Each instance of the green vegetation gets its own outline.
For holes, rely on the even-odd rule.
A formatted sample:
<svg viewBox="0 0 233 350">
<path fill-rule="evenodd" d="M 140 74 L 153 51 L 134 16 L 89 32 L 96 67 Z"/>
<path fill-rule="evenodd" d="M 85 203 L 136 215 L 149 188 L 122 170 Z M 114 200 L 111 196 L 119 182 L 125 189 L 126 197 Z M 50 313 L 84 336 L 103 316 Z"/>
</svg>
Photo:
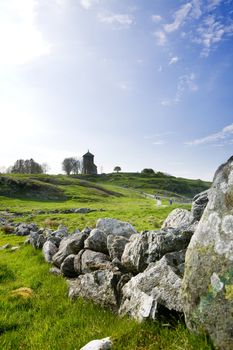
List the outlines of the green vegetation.
<svg viewBox="0 0 233 350">
<path fill-rule="evenodd" d="M 67 286 L 65 280 L 61 277 L 55 277 L 49 273 L 50 265 L 44 262 L 41 252 L 22 244 L 25 238 L 12 235 L 0 231 L 0 246 L 8 243 L 12 245 L 20 245 L 20 249 L 12 252 L 8 249 L 0 251 L 0 339 L 1 349 L 32 349 L 42 350 L 79 349 L 90 340 L 109 336 L 113 339 L 114 345 L 113 349 L 121 350 L 154 350 L 158 349 L 169 350 L 192 350 L 196 349 L 205 350 L 210 350 L 211 346 L 204 337 L 198 337 L 189 333 L 182 322 L 147 322 L 140 324 L 127 318 L 121 319 L 109 311 L 81 299 L 70 301 L 67 296 Z M 66 224 L 71 232 L 77 228 L 82 229 L 86 226 L 94 227 L 96 220 L 100 217 L 110 217 L 128 221 L 134 225 L 138 231 L 149 229 L 157 229 L 170 211 L 181 204 L 176 204 L 169 206 L 167 200 L 163 200 L 163 206 L 157 208 L 155 201 L 141 195 L 140 190 L 153 194 L 154 190 L 147 181 L 151 178 L 144 177 L 140 174 L 113 174 L 93 177 L 85 176 L 81 177 L 37 175 L 13 175 L 0 177 L 0 191 L 1 215 L 16 222 L 34 222 L 40 225 L 56 228 L 58 224 Z M 54 210 L 62 210 L 85 207 L 98 210 L 87 214 L 76 214 L 54 213 Z M 32 293 L 18 294 L 12 292 L 21 287 L 31 288 Z M 55 200 L 51 198 L 52 191 L 57 191 L 62 194 Z M 139 192 L 135 190 L 140 183 L 141 187 Z M 153 175 L 152 179 L 157 180 Z"/>
</svg>

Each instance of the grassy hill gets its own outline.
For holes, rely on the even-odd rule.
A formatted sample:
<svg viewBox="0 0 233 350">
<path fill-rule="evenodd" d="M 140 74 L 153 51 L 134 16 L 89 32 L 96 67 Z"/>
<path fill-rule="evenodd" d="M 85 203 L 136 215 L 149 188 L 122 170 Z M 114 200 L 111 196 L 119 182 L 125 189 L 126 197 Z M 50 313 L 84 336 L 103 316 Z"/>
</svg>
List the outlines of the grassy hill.
<svg viewBox="0 0 233 350">
<path fill-rule="evenodd" d="M 67 296 L 67 285 L 63 277 L 55 277 L 49 273 L 49 264 L 45 263 L 41 252 L 23 244 L 25 238 L 7 234 L 3 227 L 0 231 L 0 246 L 6 244 L 19 245 L 19 249 L 13 252 L 6 249 L 0 251 L 0 339 L 1 349 L 50 350 L 57 350 L 64 349 L 71 350 L 78 349 L 90 340 L 110 336 L 113 340 L 113 350 L 181 350 L 210 350 L 211 346 L 206 338 L 191 335 L 182 322 L 146 322 L 140 325 L 133 320 L 126 318 L 122 319 L 108 311 L 83 300 L 70 301 Z M 180 195 L 189 197 L 204 189 L 208 188 L 209 183 L 164 176 L 143 176 L 139 174 L 130 174 L 123 173 L 105 175 L 69 177 L 62 175 L 0 175 L 0 218 L 5 218 L 14 222 L 34 222 L 42 226 L 56 229 L 59 224 L 66 225 L 71 233 L 77 228 L 82 229 L 87 226 L 94 227 L 97 219 L 101 217 L 110 217 L 130 222 L 138 231 L 153 229 L 158 229 L 171 210 L 177 207 L 183 207 L 190 208 L 190 204 L 185 205 L 175 202 L 170 206 L 168 200 L 163 198 L 162 206 L 158 207 L 153 199 L 145 197 L 141 192 L 174 195 L 177 199 Z M 86 207 L 95 210 L 86 214 L 70 213 L 66 209 Z M 26 297 L 14 294 L 14 290 L 22 287 L 31 288 L 31 293 Z M 175 183 L 178 195 L 172 191 Z"/>
</svg>

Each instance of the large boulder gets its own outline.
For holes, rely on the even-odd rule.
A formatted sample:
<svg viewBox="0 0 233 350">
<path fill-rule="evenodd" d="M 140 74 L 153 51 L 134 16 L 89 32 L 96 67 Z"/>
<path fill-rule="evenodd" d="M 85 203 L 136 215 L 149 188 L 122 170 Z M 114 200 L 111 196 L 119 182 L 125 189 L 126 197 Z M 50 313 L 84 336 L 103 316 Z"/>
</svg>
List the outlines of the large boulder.
<svg viewBox="0 0 233 350">
<path fill-rule="evenodd" d="M 58 250 L 57 246 L 53 243 L 50 241 L 46 241 L 43 246 L 42 250 L 43 256 L 44 254 L 45 261 L 49 262 L 50 263 L 52 262 L 52 258 L 56 253 Z"/>
<path fill-rule="evenodd" d="M 125 246 L 129 241 L 127 238 L 122 236 L 108 235 L 107 240 L 107 248 L 110 256 L 112 260 L 116 259 L 116 258 L 120 261 L 125 248 Z"/>
<path fill-rule="evenodd" d="M 86 273 L 85 275 L 81 275 L 76 279 L 68 280 L 69 286 L 69 298 L 81 297 L 92 300 L 92 301 L 105 307 L 109 307 L 113 310 L 116 311 L 118 307 L 117 286 L 119 280 L 121 275 L 119 271 L 100 270 L 90 273 Z"/>
<path fill-rule="evenodd" d="M 73 254 L 71 254 L 67 256 L 62 263 L 60 268 L 63 275 L 67 277 L 72 278 L 77 276 L 77 274 L 74 268 L 74 263 L 75 255 Z"/>
<path fill-rule="evenodd" d="M 210 336 L 217 348 L 224 350 L 231 350 L 233 345 L 233 156 L 228 162 L 220 167 L 216 172 L 211 190 L 209 194 L 209 201 L 191 241 L 187 251 L 185 265 L 185 271 L 182 291 L 183 289 L 184 308 L 186 323 L 191 330 L 200 331 L 205 331 Z"/>
<path fill-rule="evenodd" d="M 133 226 L 129 223 L 127 222 L 123 222 L 115 219 L 107 218 L 102 218 L 97 220 L 96 228 L 102 231 L 107 235 L 111 235 L 109 234 L 123 236 L 128 238 L 129 237 L 133 234 L 137 233 Z"/>
<path fill-rule="evenodd" d="M 84 247 L 90 249 L 94 251 L 105 253 L 108 253 L 107 246 L 107 235 L 102 231 L 98 229 L 93 229 L 88 237 L 85 242 Z"/>
<path fill-rule="evenodd" d="M 158 317 L 159 308 L 162 307 L 171 311 L 182 312 L 182 303 L 180 293 L 181 284 L 182 266 L 184 262 L 184 251 L 173 253 L 165 255 L 162 259 L 155 263 L 150 264 L 145 271 L 131 278 L 129 282 L 125 284 L 122 290 L 122 299 L 119 311 L 120 315 L 128 315 L 140 321 L 150 318 L 154 319 Z"/>
<path fill-rule="evenodd" d="M 205 208 L 207 205 L 209 199 L 208 198 L 210 190 L 206 190 L 196 195 L 193 199 L 191 213 L 195 221 L 199 221 L 200 220 Z"/>
<path fill-rule="evenodd" d="M 72 235 L 63 238 L 60 244 L 58 252 L 53 256 L 53 262 L 55 266 L 60 267 L 62 263 L 67 256 L 71 254 L 78 254 L 84 247 L 84 242 L 88 236 L 89 232 L 87 231 L 82 231 L 84 232 L 79 232 L 75 233 Z"/>
<path fill-rule="evenodd" d="M 83 274 L 102 269 L 111 269 L 112 265 L 109 256 L 100 252 L 96 252 L 91 250 L 85 249 L 79 252 L 75 257 L 74 262 L 74 268 L 76 272 L 76 274 Z"/>
<path fill-rule="evenodd" d="M 162 258 L 166 253 L 175 252 L 181 250 L 186 249 L 190 241 L 193 231 L 187 231 L 189 230 L 182 231 L 174 229 L 166 229 L 168 230 L 154 231 L 145 231 L 139 235 L 135 235 L 131 236 L 130 241 L 125 247 L 122 257 L 121 261 L 126 270 L 136 273 L 144 271 L 147 266 L 152 262 L 155 262 Z"/>
<path fill-rule="evenodd" d="M 173 228 L 178 229 L 185 228 L 189 227 L 192 223 L 193 221 L 193 217 L 191 212 L 185 209 L 177 208 L 178 209 L 174 209 L 168 216 L 164 222 L 161 228 L 163 229 L 168 228 Z"/>
</svg>

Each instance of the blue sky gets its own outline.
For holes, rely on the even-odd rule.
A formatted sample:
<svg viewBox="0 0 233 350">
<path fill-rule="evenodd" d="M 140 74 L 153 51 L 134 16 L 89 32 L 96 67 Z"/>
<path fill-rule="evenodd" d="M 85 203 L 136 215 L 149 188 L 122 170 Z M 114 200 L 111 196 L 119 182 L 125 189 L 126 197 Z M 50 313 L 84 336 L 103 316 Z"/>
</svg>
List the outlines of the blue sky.
<svg viewBox="0 0 233 350">
<path fill-rule="evenodd" d="M 51 173 L 61 173 L 61 162 L 65 157 L 74 156 L 81 157 L 88 149 L 95 154 L 95 161 L 99 171 L 111 172 L 117 164 L 125 171 L 139 171 L 147 167 L 177 176 L 211 180 L 217 167 L 233 154 L 233 0 L 227 0 L 68 0 L 0 0 L 0 35 L 1 45 L 0 68 L 0 113 L 1 117 L 0 168 L 7 167 L 20 158 L 33 158 L 40 163 L 48 162 Z"/>
</svg>

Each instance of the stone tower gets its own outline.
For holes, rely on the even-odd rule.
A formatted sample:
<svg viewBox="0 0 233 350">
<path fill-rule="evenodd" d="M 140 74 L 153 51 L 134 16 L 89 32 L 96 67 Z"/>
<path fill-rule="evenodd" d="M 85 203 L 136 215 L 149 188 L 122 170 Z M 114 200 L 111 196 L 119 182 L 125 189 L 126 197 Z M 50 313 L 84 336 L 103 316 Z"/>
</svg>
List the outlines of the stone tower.
<svg viewBox="0 0 233 350">
<path fill-rule="evenodd" d="M 82 168 L 82 174 L 97 174 L 97 167 L 94 163 L 94 155 L 89 152 L 89 149 L 87 153 L 83 155 Z"/>
</svg>

